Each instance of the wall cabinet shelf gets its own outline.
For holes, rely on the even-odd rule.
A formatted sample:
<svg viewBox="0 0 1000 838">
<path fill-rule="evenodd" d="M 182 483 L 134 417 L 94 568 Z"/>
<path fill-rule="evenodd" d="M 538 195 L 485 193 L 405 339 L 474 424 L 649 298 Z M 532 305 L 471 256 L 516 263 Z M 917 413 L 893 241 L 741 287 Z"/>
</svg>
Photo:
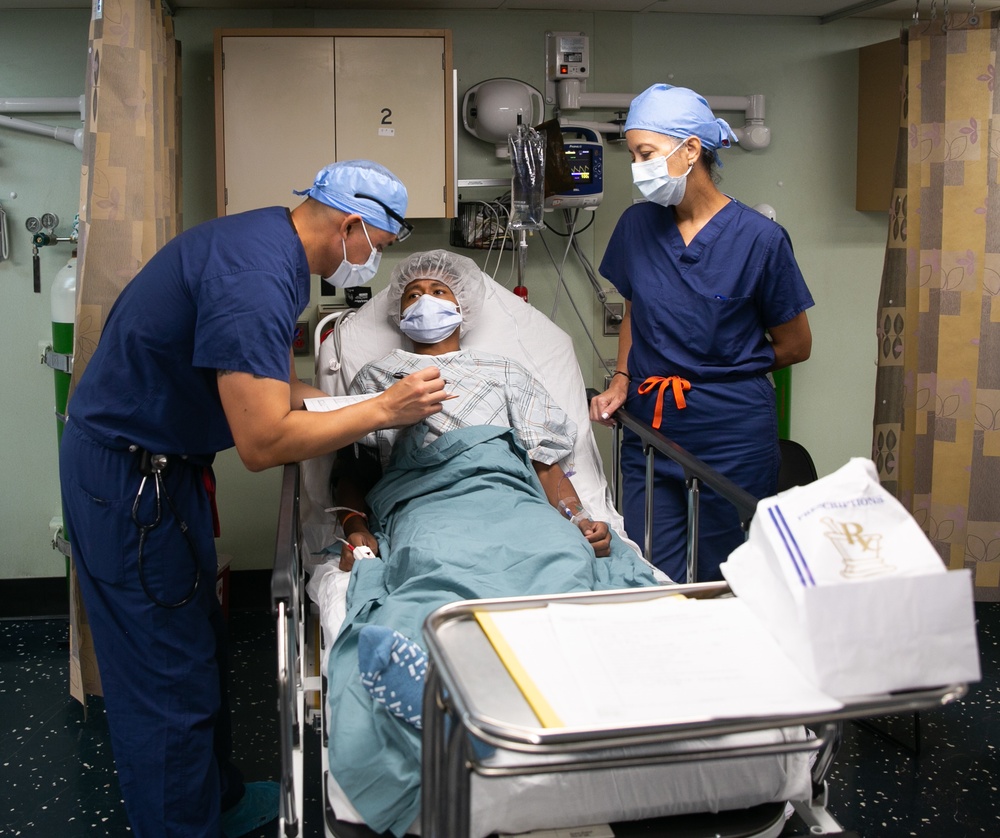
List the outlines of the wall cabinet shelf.
<svg viewBox="0 0 1000 838">
<path fill-rule="evenodd" d="M 215 60 L 217 204 L 220 216 L 269 205 L 294 206 L 298 200 L 290 191 L 309 187 L 318 171 L 333 161 L 368 158 L 387 166 L 405 183 L 409 196 L 408 216 L 429 218 L 452 217 L 455 213 L 455 118 L 451 34 L 449 30 L 241 29 L 215 31 Z"/>
</svg>

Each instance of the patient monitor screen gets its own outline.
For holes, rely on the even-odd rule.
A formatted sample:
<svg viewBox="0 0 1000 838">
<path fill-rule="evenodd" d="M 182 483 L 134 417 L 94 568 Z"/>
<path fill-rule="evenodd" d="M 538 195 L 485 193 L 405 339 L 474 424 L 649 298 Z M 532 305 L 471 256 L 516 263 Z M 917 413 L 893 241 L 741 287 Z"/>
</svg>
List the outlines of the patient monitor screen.
<svg viewBox="0 0 1000 838">
<path fill-rule="evenodd" d="M 593 172 L 593 150 L 589 148 L 566 148 L 565 153 L 573 180 L 577 185 L 588 185 L 592 182 Z"/>
</svg>

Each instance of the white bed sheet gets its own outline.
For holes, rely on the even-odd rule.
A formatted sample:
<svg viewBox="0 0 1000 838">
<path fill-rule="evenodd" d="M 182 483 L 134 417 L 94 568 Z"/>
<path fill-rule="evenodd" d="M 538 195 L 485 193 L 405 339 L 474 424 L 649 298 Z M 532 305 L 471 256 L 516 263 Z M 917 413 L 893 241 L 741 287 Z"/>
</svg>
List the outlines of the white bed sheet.
<svg viewBox="0 0 1000 838">
<path fill-rule="evenodd" d="M 484 836 L 496 831 L 515 833 L 541 828 L 557 828 L 685 813 L 740 808 L 767 802 L 809 798 L 809 754 L 799 753 L 772 757 L 598 771 L 496 778 L 472 777 L 472 834 Z M 574 471 L 573 482 L 582 500 L 594 517 L 607 521 L 638 553 L 640 548 L 626 536 L 621 516 L 614 507 L 589 418 L 584 383 L 570 337 L 546 317 L 484 274 L 487 291 L 480 320 L 463 340 L 463 347 L 480 349 L 513 358 L 532 371 L 575 422 L 579 431 L 573 454 L 561 465 Z M 302 463 L 303 560 L 310 571 L 307 593 L 319 606 L 325 644 L 321 665 L 326 672 L 328 651 L 343 622 L 349 574 L 336 569 L 336 560 L 324 563 L 315 554 L 332 543 L 336 530 L 330 515 L 322 511 L 332 504 L 328 480 L 332 456 Z M 328 395 L 343 395 L 362 365 L 404 345 L 403 337 L 390 321 L 384 290 L 363 307 L 342 317 L 333 335 L 323 342 L 317 355 L 316 384 Z M 331 803 L 340 820 L 363 822 L 326 769 L 325 754 L 323 767 Z M 758 732 L 737 737 L 741 744 L 804 739 L 805 731 L 796 729 Z M 499 753 L 497 760 L 517 759 L 516 755 Z M 677 745 L 679 749 L 698 746 L 694 742 Z M 660 579 L 670 581 L 654 568 Z"/>
</svg>

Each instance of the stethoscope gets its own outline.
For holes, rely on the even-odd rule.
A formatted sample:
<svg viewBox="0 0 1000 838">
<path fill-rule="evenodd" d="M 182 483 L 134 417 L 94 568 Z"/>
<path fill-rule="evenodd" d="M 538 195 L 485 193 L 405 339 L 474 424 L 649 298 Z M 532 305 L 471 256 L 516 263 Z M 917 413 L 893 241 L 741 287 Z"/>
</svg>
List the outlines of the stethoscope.
<svg viewBox="0 0 1000 838">
<path fill-rule="evenodd" d="M 131 517 L 139 531 L 138 555 L 137 559 L 139 580 L 145 593 L 156 605 L 170 609 L 179 608 L 192 600 L 200 583 L 201 570 L 194 542 L 186 522 L 181 518 L 175 505 L 163 484 L 163 473 L 169 462 L 165 454 L 152 454 L 145 450 L 141 450 L 139 469 L 142 477 L 132 508 Z M 171 603 L 166 602 L 158 598 L 147 585 L 144 573 L 144 547 L 147 534 L 158 526 L 162 520 L 162 508 L 161 497 L 165 498 L 188 545 L 195 567 L 195 579 L 189 591 L 181 600 Z M 155 487 L 155 516 L 151 523 L 145 524 L 139 520 L 139 507 L 146 484 L 151 477 Z M 129 448 L 134 452 L 140 451 L 136 445 Z"/>
</svg>

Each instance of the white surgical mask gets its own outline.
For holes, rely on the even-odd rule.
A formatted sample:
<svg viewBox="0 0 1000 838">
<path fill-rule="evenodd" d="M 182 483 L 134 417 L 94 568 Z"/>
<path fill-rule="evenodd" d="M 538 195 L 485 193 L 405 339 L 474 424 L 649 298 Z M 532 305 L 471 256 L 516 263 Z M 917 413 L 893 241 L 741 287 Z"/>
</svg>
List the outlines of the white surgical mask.
<svg viewBox="0 0 1000 838">
<path fill-rule="evenodd" d="M 324 281 L 336 287 L 346 288 L 365 284 L 373 279 L 377 272 L 380 261 L 381 254 L 372 244 L 363 221 L 362 226 L 371 249 L 370 256 L 364 264 L 358 265 L 350 262 L 347 257 L 346 246 L 346 239 L 342 241 L 344 257 L 337 269 L 329 277 L 323 277 Z"/>
<path fill-rule="evenodd" d="M 683 176 L 670 176 L 667 166 L 667 159 L 684 146 L 682 142 L 667 155 L 631 164 L 633 181 L 643 195 L 648 201 L 665 206 L 673 206 L 682 202 L 686 189 L 686 180 L 693 168 L 693 163 Z"/>
<path fill-rule="evenodd" d="M 402 314 L 399 326 L 401 332 L 415 342 L 422 344 L 435 344 L 450 336 L 461 325 L 462 315 L 456 303 L 424 294 Z"/>
</svg>

